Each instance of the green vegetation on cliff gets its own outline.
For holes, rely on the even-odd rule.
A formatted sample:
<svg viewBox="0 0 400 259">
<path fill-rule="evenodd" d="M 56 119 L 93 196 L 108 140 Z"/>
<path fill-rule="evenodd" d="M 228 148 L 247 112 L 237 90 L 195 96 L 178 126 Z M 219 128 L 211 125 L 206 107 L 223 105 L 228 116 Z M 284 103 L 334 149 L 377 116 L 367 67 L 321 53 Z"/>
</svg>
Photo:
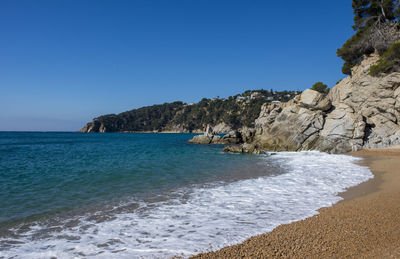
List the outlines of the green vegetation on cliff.
<svg viewBox="0 0 400 259">
<path fill-rule="evenodd" d="M 376 51 L 381 55 L 394 43 L 400 40 L 399 31 L 396 20 L 399 18 L 398 0 L 353 0 L 352 5 L 354 12 L 354 24 L 353 29 L 357 32 L 348 40 L 347 40 L 341 48 L 337 50 L 337 55 L 342 58 L 345 62 L 341 71 L 345 74 L 351 75 L 351 68 L 358 63 L 359 63 L 363 56 L 370 54 Z"/>
<path fill-rule="evenodd" d="M 400 68 L 400 42 L 396 43 L 395 43 L 385 52 L 383 54 L 376 64 L 371 66 L 369 75 L 378 76 L 383 73 L 389 73 L 394 71 L 398 71 Z"/>
<path fill-rule="evenodd" d="M 253 127 L 255 120 L 259 115 L 262 104 L 266 102 L 279 101 L 286 102 L 295 96 L 296 92 L 290 91 L 277 92 L 262 90 L 249 90 L 241 94 L 221 99 L 220 98 L 208 99 L 204 98 L 199 102 L 195 104 L 186 104 L 180 101 L 144 107 L 124 112 L 117 115 L 115 114 L 104 115 L 96 118 L 85 126 L 81 131 L 86 132 L 126 132 L 161 131 L 179 131 L 183 132 L 202 131 L 207 124 L 214 126 L 222 122 L 234 130 L 244 126 Z"/>
<path fill-rule="evenodd" d="M 321 93 L 323 93 L 327 92 L 327 85 L 321 82 L 317 82 L 314 84 L 313 85 L 311 89 L 317 91 Z"/>
</svg>

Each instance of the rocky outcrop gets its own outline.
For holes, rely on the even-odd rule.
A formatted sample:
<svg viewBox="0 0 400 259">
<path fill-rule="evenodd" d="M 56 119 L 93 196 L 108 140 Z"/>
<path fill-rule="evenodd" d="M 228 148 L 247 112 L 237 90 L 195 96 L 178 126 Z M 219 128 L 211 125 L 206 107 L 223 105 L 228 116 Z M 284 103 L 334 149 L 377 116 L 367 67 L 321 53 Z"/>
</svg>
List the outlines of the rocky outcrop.
<svg viewBox="0 0 400 259">
<path fill-rule="evenodd" d="M 238 131 L 232 130 L 222 137 L 218 142 L 221 144 L 236 144 L 241 143 L 243 142 L 241 133 Z"/>
<path fill-rule="evenodd" d="M 263 148 L 260 148 L 257 144 L 253 144 L 245 143 L 241 145 L 228 145 L 224 147 L 223 152 L 239 153 L 256 154 L 264 154 L 266 153 Z"/>
<path fill-rule="evenodd" d="M 214 133 L 213 129 L 208 125 L 204 134 L 194 136 L 191 140 L 187 141 L 190 143 L 199 144 L 209 144 L 217 142 L 221 137 Z"/>
<path fill-rule="evenodd" d="M 344 79 L 330 90 L 329 94 L 324 94 L 308 89 L 287 103 L 278 104 L 264 104 L 259 116 L 256 120 L 254 136 L 245 140 L 246 144 L 236 147 L 230 147 L 225 150 L 249 153 L 259 152 L 254 150 L 288 151 L 317 150 L 333 153 L 342 153 L 366 148 L 383 147 L 400 143 L 400 72 L 393 73 L 380 77 L 373 77 L 368 74 L 370 66 L 380 58 L 374 54 L 362 60 L 360 65 L 353 67 L 352 76 Z"/>
<path fill-rule="evenodd" d="M 213 127 L 213 132 L 219 134 L 225 134 L 233 130 L 232 127 L 224 122 L 220 122 L 222 123 L 219 123 Z"/>
<path fill-rule="evenodd" d="M 79 132 L 85 132 L 89 133 L 94 132 L 98 132 L 102 133 L 107 132 L 107 129 L 104 124 L 98 121 L 94 120 L 94 121 L 85 125 Z"/>
<path fill-rule="evenodd" d="M 190 143 L 197 144 L 236 144 L 243 143 L 243 141 L 242 134 L 238 131 L 232 130 L 222 137 L 218 135 L 218 132 L 215 132 L 212 127 L 208 125 L 204 134 L 194 136 L 191 140 L 187 141 Z M 246 136 L 250 134 L 251 130 L 247 128 L 246 129 Z"/>
</svg>

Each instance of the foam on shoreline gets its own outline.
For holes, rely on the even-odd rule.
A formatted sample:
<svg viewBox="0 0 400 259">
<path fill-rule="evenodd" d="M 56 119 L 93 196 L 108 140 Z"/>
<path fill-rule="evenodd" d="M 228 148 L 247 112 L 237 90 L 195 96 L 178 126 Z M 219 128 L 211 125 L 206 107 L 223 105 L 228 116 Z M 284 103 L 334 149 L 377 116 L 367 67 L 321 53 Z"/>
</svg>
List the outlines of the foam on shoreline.
<svg viewBox="0 0 400 259">
<path fill-rule="evenodd" d="M 374 175 L 374 179 L 368 181 L 349 189 L 345 193 L 345 199 L 331 207 L 326 207 L 319 210 L 319 214 L 306 219 L 277 227 L 271 232 L 252 237 L 239 244 L 223 248 L 215 252 L 198 254 L 192 258 L 236 258 L 240 257 L 249 258 L 256 256 L 260 258 L 276 258 L 280 257 L 297 258 L 400 258 L 400 232 L 398 227 L 400 223 L 400 206 L 399 202 L 400 196 L 400 176 L 398 168 L 400 167 L 400 147 L 393 146 L 388 148 L 374 149 L 367 149 L 350 153 L 352 155 L 362 157 L 360 164 L 368 166 Z"/>
<path fill-rule="evenodd" d="M 214 183 L 207 186 L 181 188 L 174 194 L 175 198 L 160 202 L 152 203 L 133 201 L 139 203 L 139 207 L 133 211 L 116 214 L 111 218 L 103 221 L 93 220 L 93 215 L 81 216 L 75 220 L 80 222 L 71 227 L 56 229 L 39 238 L 35 238 L 46 226 L 36 225 L 15 240 L 0 238 L 0 242 L 14 242 L 15 244 L 0 252 L 4 257 L 29 258 L 48 258 L 53 256 L 62 258 L 85 257 L 108 258 L 167 258 L 174 255 L 188 256 L 201 252 L 213 250 L 241 242 L 252 236 L 271 231 L 277 226 L 310 217 L 318 213 L 317 210 L 323 207 L 330 206 L 342 199 L 338 194 L 348 188 L 374 177 L 369 168 L 354 164 L 359 158 L 343 155 L 331 155 L 313 151 L 311 152 L 282 152 L 270 157 L 265 157 L 264 166 L 271 160 L 283 167 L 288 172 L 279 175 L 242 180 L 230 183 Z"/>
</svg>

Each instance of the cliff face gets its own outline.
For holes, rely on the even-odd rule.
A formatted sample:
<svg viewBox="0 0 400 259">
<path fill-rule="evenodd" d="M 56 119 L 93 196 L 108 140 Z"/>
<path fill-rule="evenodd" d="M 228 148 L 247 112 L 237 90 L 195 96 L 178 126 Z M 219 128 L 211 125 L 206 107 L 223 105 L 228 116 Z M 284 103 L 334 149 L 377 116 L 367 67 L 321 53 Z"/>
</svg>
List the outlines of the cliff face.
<svg viewBox="0 0 400 259">
<path fill-rule="evenodd" d="M 329 94 L 325 95 L 312 90 L 306 90 L 289 102 L 278 105 L 270 104 L 264 104 L 255 124 L 256 132 L 253 139 L 239 148 L 233 148 L 229 151 L 254 152 L 254 148 L 277 151 L 317 150 L 334 153 L 342 153 L 366 148 L 381 147 L 400 143 L 400 73 L 396 72 L 380 77 L 373 77 L 368 75 L 370 66 L 378 60 L 378 55 L 372 55 L 363 59 L 360 65 L 353 68 L 352 75 L 344 79 L 330 90 Z"/>
</svg>

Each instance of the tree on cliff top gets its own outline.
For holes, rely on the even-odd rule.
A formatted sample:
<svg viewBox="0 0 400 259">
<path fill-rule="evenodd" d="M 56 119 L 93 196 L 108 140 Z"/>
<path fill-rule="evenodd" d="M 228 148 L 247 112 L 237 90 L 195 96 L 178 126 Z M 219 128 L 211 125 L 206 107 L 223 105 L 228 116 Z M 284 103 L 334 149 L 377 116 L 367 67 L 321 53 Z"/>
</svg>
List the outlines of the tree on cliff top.
<svg viewBox="0 0 400 259">
<path fill-rule="evenodd" d="M 352 5 L 354 12 L 355 17 L 354 18 L 354 23 L 353 29 L 358 30 L 362 28 L 374 25 L 374 23 L 386 23 L 384 22 L 395 20 L 398 14 L 397 5 L 398 7 L 398 1 L 388 0 L 353 0 Z"/>
<path fill-rule="evenodd" d="M 351 74 L 351 68 L 359 62 L 363 55 L 372 53 L 377 50 L 381 54 L 387 50 L 393 43 L 399 40 L 399 35 L 396 22 L 399 16 L 399 0 L 353 0 L 352 5 L 354 12 L 354 22 L 353 29 L 357 32 L 348 40 L 347 40 L 341 48 L 337 50 L 337 53 L 345 62 L 341 71 L 345 74 Z"/>
<path fill-rule="evenodd" d="M 321 93 L 325 93 L 327 90 L 327 85 L 321 82 L 316 82 L 312 87 L 311 89 L 317 91 Z"/>
</svg>

